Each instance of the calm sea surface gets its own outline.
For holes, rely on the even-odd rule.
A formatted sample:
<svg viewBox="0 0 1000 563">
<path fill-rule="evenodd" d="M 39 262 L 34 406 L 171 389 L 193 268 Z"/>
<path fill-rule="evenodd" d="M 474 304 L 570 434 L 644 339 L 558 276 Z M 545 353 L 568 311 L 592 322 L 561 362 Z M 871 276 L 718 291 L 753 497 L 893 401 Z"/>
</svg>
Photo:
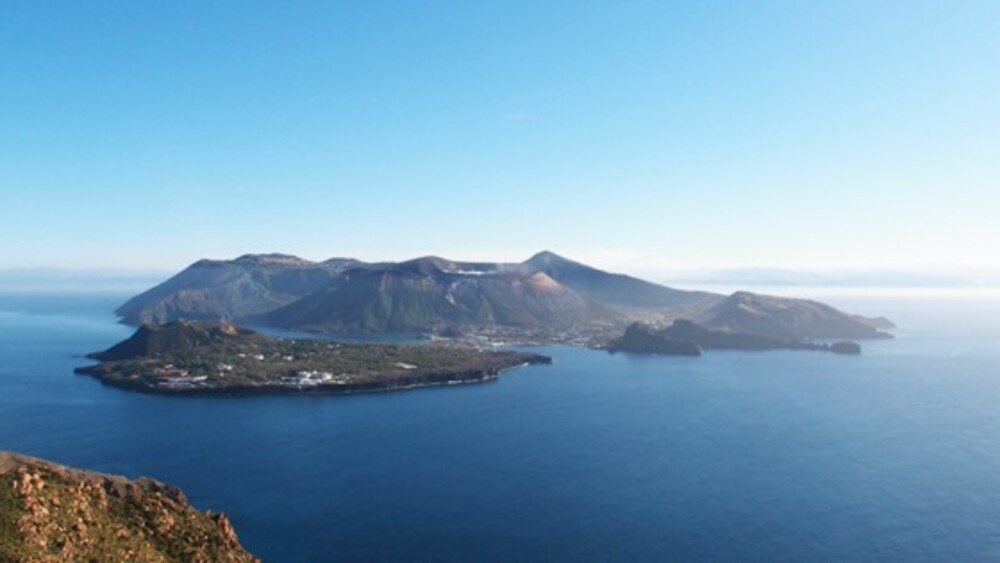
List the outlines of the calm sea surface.
<svg viewBox="0 0 1000 563">
<path fill-rule="evenodd" d="M 0 295 L 0 447 L 104 472 L 150 476 L 181 487 L 198 508 L 227 511 L 245 545 L 268 561 L 563 560 L 886 561 L 1000 561 L 1000 301 L 835 300 L 856 312 L 891 316 L 900 326 L 897 340 L 867 344 L 861 358 L 806 352 L 710 353 L 701 358 L 641 358 L 568 348 L 545 348 L 557 363 L 512 371 L 495 383 L 347 397 L 166 398 L 119 391 L 72 372 L 87 352 L 107 347 L 131 333 L 110 314 L 126 295 Z"/>
</svg>

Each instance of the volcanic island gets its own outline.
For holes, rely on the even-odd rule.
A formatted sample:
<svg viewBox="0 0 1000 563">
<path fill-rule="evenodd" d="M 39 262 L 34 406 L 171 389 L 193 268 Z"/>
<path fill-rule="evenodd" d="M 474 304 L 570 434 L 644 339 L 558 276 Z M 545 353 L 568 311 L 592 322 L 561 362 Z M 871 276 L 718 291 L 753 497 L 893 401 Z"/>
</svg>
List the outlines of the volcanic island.
<svg viewBox="0 0 1000 563">
<path fill-rule="evenodd" d="M 106 350 L 87 355 L 100 363 L 75 369 L 77 373 L 93 376 L 108 385 L 139 391 L 169 395 L 334 393 L 339 394 L 397 390 L 434 385 L 485 382 L 497 379 L 502 371 L 527 365 L 552 363 L 548 356 L 511 350 L 493 350 L 448 342 L 430 342 L 399 344 L 337 341 L 302 338 L 277 338 L 224 322 L 178 320 L 160 325 L 144 324 L 130 337 Z"/>
</svg>

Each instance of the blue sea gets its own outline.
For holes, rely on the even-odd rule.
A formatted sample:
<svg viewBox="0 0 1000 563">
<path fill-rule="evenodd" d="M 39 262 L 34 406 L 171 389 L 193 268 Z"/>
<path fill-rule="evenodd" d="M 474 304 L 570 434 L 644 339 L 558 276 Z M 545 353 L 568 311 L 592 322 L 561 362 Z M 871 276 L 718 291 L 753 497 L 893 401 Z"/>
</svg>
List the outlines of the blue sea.
<svg viewBox="0 0 1000 563">
<path fill-rule="evenodd" d="M 561 347 L 542 348 L 556 363 L 507 372 L 498 382 L 359 396 L 176 398 L 143 395 L 115 389 L 71 372 L 87 352 L 104 348 L 131 334 L 110 312 L 128 295 L 0 295 L 0 447 L 102 472 L 150 476 L 181 487 L 196 506 L 229 514 L 245 546 L 268 561 L 1000 561 L 1000 300 L 842 299 L 833 303 L 859 313 L 887 315 L 899 324 L 896 340 L 867 343 L 860 358 L 805 352 L 714 352 L 697 359 L 640 357 Z"/>
</svg>

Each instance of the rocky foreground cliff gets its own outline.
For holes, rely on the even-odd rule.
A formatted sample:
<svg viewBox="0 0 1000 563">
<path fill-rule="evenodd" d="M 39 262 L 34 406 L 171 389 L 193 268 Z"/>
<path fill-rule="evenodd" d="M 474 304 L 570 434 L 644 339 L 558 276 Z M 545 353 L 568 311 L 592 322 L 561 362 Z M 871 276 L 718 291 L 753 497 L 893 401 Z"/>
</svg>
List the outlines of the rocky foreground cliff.
<svg viewBox="0 0 1000 563">
<path fill-rule="evenodd" d="M 24 562 L 110 561 L 175 562 L 246 562 L 259 561 L 241 546 L 229 521 L 223 513 L 201 512 L 189 506 L 181 490 L 148 478 L 131 479 L 74 469 L 39 459 L 7 452 L 0 452 L 0 561 Z"/>
</svg>

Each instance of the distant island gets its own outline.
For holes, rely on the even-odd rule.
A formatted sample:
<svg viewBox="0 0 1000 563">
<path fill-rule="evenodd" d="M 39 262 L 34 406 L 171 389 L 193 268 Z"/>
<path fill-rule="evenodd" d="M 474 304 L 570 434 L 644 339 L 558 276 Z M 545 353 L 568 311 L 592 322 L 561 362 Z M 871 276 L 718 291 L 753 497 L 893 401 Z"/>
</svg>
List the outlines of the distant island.
<svg viewBox="0 0 1000 563">
<path fill-rule="evenodd" d="M 395 390 L 432 385 L 480 382 L 496 379 L 503 370 L 523 365 L 551 363 L 551 358 L 539 354 L 488 350 L 447 342 L 407 344 L 348 343 L 323 340 L 275 338 L 227 323 L 180 320 L 161 325 L 143 325 L 129 338 L 104 351 L 90 354 L 99 364 L 77 368 L 77 373 L 93 376 L 106 384 L 134 390 L 164 394 L 199 394 L 352 393 Z"/>
<path fill-rule="evenodd" d="M 200 512 L 189 505 L 183 493 L 174 487 L 147 478 L 131 479 L 75 469 L 32 457 L 0 451 L 0 561 L 116 561 L 179 562 L 202 561 L 245 563 L 260 561 L 242 547 L 226 515 L 222 513 Z"/>
<path fill-rule="evenodd" d="M 611 352 L 624 352 L 640 354 L 672 355 L 681 356 L 700 356 L 704 350 L 742 350 L 746 351 L 787 350 L 822 351 L 845 355 L 856 355 L 861 353 L 860 345 L 851 341 L 840 341 L 828 343 L 778 339 L 751 333 L 708 329 L 686 320 L 678 320 L 666 327 L 658 327 L 645 323 L 637 322 L 627 327 L 623 335 L 611 341 L 606 347 Z"/>
<path fill-rule="evenodd" d="M 605 347 L 635 321 L 666 325 L 683 319 L 711 331 L 753 335 L 781 342 L 801 342 L 889 338 L 892 323 L 883 318 L 872 319 L 849 314 L 819 302 L 738 292 L 731 295 L 674 289 L 622 274 L 611 273 L 544 251 L 520 263 L 460 262 L 432 256 L 401 262 L 368 263 L 346 257 L 314 262 L 283 254 L 248 254 L 232 260 L 200 260 L 161 284 L 129 300 L 115 312 L 130 325 L 157 324 L 186 319 L 322 332 L 412 332 L 471 343 L 564 344 Z"/>
</svg>

